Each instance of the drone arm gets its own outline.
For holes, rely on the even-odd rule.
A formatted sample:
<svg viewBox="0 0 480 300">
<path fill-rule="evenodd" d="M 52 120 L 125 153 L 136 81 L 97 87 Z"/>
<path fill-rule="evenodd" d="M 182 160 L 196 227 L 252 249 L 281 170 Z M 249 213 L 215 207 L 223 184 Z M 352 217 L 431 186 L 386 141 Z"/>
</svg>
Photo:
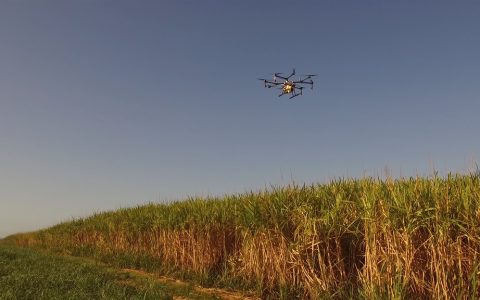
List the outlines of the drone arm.
<svg viewBox="0 0 480 300">
<path fill-rule="evenodd" d="M 313 79 L 312 81 L 311 77 L 307 77 L 296 81 L 292 81 L 295 83 L 313 83 Z M 310 80 L 310 82 L 306 82 L 306 80 Z"/>
<path fill-rule="evenodd" d="M 290 97 L 289 98 L 289 99 L 293 99 L 293 98 L 298 96 L 302 94 L 294 94 Z"/>
<path fill-rule="evenodd" d="M 288 78 L 286 77 L 281 76 L 276 73 L 275 72 L 274 77 L 279 78 L 284 80 L 288 80 L 289 76 Z"/>
<path fill-rule="evenodd" d="M 314 82 L 312 81 L 308 82 L 301 81 L 297 82 L 293 82 L 298 85 L 305 84 L 311 85 L 310 86 L 312 90 L 313 88 L 313 86 Z"/>
<path fill-rule="evenodd" d="M 272 88 L 272 87 L 276 87 L 280 84 L 271 83 L 267 83 L 266 82 L 265 87 Z"/>
<path fill-rule="evenodd" d="M 287 80 L 294 75 L 295 75 L 295 70 L 293 67 L 293 70 L 291 74 L 287 77 Z"/>
<path fill-rule="evenodd" d="M 275 87 L 281 84 L 283 84 L 278 82 L 273 82 L 266 79 L 259 78 L 257 79 L 263 81 L 264 85 L 264 87 L 269 87 L 267 88 Z"/>
</svg>

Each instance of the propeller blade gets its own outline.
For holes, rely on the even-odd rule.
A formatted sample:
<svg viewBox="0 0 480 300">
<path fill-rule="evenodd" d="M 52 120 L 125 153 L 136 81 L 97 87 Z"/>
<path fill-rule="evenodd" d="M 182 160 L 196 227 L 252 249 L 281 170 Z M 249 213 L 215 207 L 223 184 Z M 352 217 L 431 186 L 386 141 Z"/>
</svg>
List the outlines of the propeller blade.
<svg viewBox="0 0 480 300">
<path fill-rule="evenodd" d="M 293 70 L 291 74 L 286 78 L 285 79 L 287 80 L 291 77 L 295 75 L 295 68 L 293 68 Z"/>
<path fill-rule="evenodd" d="M 299 84 L 313 84 L 313 81 L 312 80 L 308 82 L 304 81 L 307 79 L 303 79 L 305 80 L 295 81 L 292 83 Z"/>
</svg>

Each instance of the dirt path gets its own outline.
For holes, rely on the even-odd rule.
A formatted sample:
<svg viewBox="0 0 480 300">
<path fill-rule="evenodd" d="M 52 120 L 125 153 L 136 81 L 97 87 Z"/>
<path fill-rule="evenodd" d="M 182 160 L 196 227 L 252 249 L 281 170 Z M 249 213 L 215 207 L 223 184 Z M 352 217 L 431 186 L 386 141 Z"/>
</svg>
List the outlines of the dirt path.
<svg viewBox="0 0 480 300">
<path fill-rule="evenodd" d="M 260 300 L 261 298 L 251 293 L 242 293 L 234 291 L 230 291 L 225 289 L 213 288 L 207 288 L 196 285 L 193 285 L 193 289 L 197 292 L 207 294 L 216 297 L 220 299 L 229 300 Z M 121 269 L 121 271 L 134 274 L 138 276 L 142 276 L 150 278 L 162 283 L 187 286 L 192 286 L 191 283 L 186 282 L 176 279 L 168 277 L 142 271 L 133 269 Z M 173 299 L 176 300 L 189 300 L 189 298 L 184 297 L 174 296 Z"/>
</svg>

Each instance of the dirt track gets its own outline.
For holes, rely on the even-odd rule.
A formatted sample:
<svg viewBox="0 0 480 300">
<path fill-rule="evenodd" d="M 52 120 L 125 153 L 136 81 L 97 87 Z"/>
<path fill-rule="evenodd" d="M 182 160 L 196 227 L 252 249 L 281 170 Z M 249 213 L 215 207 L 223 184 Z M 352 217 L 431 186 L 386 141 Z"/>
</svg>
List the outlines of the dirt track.
<svg viewBox="0 0 480 300">
<path fill-rule="evenodd" d="M 206 288 L 196 285 L 192 286 L 196 292 L 208 294 L 216 297 L 220 299 L 229 300 L 260 300 L 261 298 L 252 294 L 241 293 L 239 292 L 216 288 Z M 122 271 L 134 274 L 151 278 L 159 282 L 178 285 L 190 285 L 190 283 L 164 276 L 160 276 L 155 274 L 133 269 L 122 269 Z M 189 300 L 189 298 L 183 297 L 175 297 L 174 295 L 173 300 Z"/>
</svg>

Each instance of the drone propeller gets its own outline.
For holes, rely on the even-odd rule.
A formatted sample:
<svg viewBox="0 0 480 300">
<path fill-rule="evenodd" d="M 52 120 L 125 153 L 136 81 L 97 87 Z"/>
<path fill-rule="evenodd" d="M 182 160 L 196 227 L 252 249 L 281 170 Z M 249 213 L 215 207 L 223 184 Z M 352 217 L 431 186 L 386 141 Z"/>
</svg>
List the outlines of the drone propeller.
<svg viewBox="0 0 480 300">
<path fill-rule="evenodd" d="M 264 85 L 264 87 L 269 88 L 276 87 L 283 84 L 284 83 L 278 82 L 273 82 L 263 78 L 256 78 L 259 80 L 263 81 Z"/>
<path fill-rule="evenodd" d="M 304 79 L 296 81 L 292 81 L 296 84 L 313 84 L 313 80 L 308 81 L 304 81 L 306 80 L 309 79 L 307 78 Z"/>
<path fill-rule="evenodd" d="M 282 79 L 288 80 L 293 76 L 295 75 L 295 69 L 294 67 L 292 73 L 287 77 Z M 280 74 L 282 74 L 281 72 Z"/>
<path fill-rule="evenodd" d="M 294 94 L 290 97 L 288 98 L 291 99 L 292 99 L 300 95 L 303 95 L 301 93 L 299 94 Z"/>
<path fill-rule="evenodd" d="M 275 73 L 274 76 L 274 80 L 276 80 L 278 78 L 285 80 L 288 80 L 288 77 L 281 76 L 281 74 L 283 75 L 283 73 L 279 73 Z"/>
</svg>

